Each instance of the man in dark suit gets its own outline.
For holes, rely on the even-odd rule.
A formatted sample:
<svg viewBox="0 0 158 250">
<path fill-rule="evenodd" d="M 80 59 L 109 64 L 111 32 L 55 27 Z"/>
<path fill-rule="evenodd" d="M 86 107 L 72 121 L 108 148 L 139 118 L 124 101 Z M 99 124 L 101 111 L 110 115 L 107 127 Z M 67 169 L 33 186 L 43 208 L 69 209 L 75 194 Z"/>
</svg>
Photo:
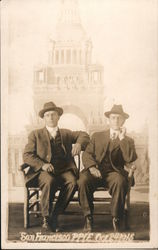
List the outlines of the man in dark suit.
<svg viewBox="0 0 158 250">
<path fill-rule="evenodd" d="M 76 183 L 78 171 L 74 160 L 74 155 L 80 154 L 81 150 L 85 150 L 86 146 L 89 141 L 89 137 L 87 133 L 80 131 L 73 131 L 66 129 L 58 129 L 58 122 L 60 117 L 63 113 L 63 109 L 56 106 L 53 102 L 49 102 L 44 105 L 43 109 L 39 112 L 39 116 L 44 119 L 46 127 L 36 130 L 31 133 L 28 138 L 28 143 L 25 147 L 23 156 L 24 162 L 30 166 L 30 168 L 27 174 L 26 185 L 30 184 L 39 186 L 42 190 L 41 201 L 41 207 L 43 219 L 43 223 L 42 227 L 45 231 L 50 230 L 58 231 L 58 217 L 67 207 L 69 202 L 72 198 L 76 190 Z M 61 188 L 60 193 L 53 212 L 52 214 L 52 204 L 55 194 L 59 185 Z M 75 145 L 72 147 L 73 143 Z"/>
<path fill-rule="evenodd" d="M 84 169 L 81 173 L 78 182 L 80 204 L 84 213 L 85 219 L 84 231 L 92 231 L 93 227 L 93 194 L 97 187 L 102 186 L 107 187 L 112 198 L 111 209 L 112 219 L 114 231 L 119 231 L 120 227 L 120 221 L 123 216 L 125 197 L 127 192 L 128 184 L 128 173 L 123 166 L 136 160 L 137 158 L 133 139 L 127 136 L 125 127 L 122 127 L 125 121 L 128 117 L 130 116 L 123 111 L 122 105 L 114 105 L 111 110 L 112 111 L 105 112 L 105 116 L 109 118 L 109 124 L 110 128 L 106 131 L 94 133 L 89 144 L 86 149 L 83 153 L 83 161 Z"/>
</svg>

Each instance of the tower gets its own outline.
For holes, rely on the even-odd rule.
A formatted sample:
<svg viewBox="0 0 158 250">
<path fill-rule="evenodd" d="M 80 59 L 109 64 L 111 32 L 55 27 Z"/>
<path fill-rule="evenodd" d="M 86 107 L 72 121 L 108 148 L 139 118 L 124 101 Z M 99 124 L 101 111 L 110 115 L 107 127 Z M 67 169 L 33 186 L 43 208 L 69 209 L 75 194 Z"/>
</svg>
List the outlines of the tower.
<svg viewBox="0 0 158 250">
<path fill-rule="evenodd" d="M 81 23 L 79 12 L 79 8 L 77 0 L 62 0 L 59 17 L 56 27 L 56 32 L 50 40 L 48 51 L 48 61 L 47 65 L 36 65 L 34 69 L 33 96 L 35 114 L 30 121 L 27 132 L 35 128 L 40 128 L 42 120 L 38 116 L 38 111 L 42 108 L 44 103 L 48 101 L 52 101 L 64 109 L 64 113 L 60 119 L 66 114 L 74 114 L 83 122 L 85 130 L 91 134 L 94 131 L 105 129 L 103 110 L 104 98 L 104 89 L 103 66 L 92 62 L 92 43 L 85 31 Z M 8 181 L 9 199 L 15 202 L 18 198 L 21 202 L 23 199 L 23 188 L 24 183 L 21 174 L 18 170 L 19 165 L 21 165 L 23 161 L 22 156 L 24 147 L 27 142 L 27 133 L 23 135 L 19 134 L 13 136 L 9 136 L 8 141 Z M 149 176 L 147 157 L 146 155 L 147 149 L 144 133 L 140 142 L 139 134 L 134 136 L 136 139 L 136 145 L 139 155 L 138 170 L 136 173 L 136 182 L 146 183 Z"/>
<path fill-rule="evenodd" d="M 104 93 L 103 74 L 103 67 L 100 65 L 92 63 L 92 43 L 82 26 L 79 13 L 78 0 L 61 0 L 60 12 L 56 27 L 56 33 L 52 40 L 51 37 L 48 52 L 48 64 L 44 65 L 36 66 L 34 72 L 34 81 L 33 85 L 34 101 L 34 108 L 36 114 L 45 102 L 52 101 L 59 105 L 64 109 L 64 114 L 68 113 L 77 115 L 81 119 L 84 124 L 85 128 L 88 132 L 92 132 L 94 130 L 99 130 L 104 127 L 103 108 Z M 40 124 L 40 119 L 37 117 L 37 123 Z"/>
<path fill-rule="evenodd" d="M 24 134 L 18 134 L 14 136 L 9 136 L 8 161 L 8 172 L 10 200 L 15 201 L 18 199 L 21 200 L 23 196 L 23 179 L 20 172 L 18 170 L 18 166 L 22 164 L 23 161 L 22 156 L 24 147 L 27 142 L 27 134 L 34 129 L 42 127 L 42 119 L 39 118 L 38 113 L 45 102 L 52 101 L 63 108 L 64 112 L 59 121 L 60 122 L 64 116 L 68 114 L 76 117 L 81 121 L 85 130 L 90 134 L 94 131 L 103 129 L 105 127 L 103 111 L 104 89 L 103 78 L 103 67 L 100 65 L 92 63 L 92 43 L 82 26 L 79 13 L 78 0 L 61 0 L 60 4 L 61 4 L 59 16 L 56 27 L 56 32 L 50 40 L 48 51 L 48 63 L 45 65 L 41 64 L 34 67 L 33 93 L 34 111 L 34 116 L 32 116 Z M 78 124 L 74 123 L 75 130 Z M 72 124 L 74 119 L 69 119 Z M 66 129 L 65 123 L 62 124 Z M 17 196 L 18 191 L 19 195 Z"/>
</svg>

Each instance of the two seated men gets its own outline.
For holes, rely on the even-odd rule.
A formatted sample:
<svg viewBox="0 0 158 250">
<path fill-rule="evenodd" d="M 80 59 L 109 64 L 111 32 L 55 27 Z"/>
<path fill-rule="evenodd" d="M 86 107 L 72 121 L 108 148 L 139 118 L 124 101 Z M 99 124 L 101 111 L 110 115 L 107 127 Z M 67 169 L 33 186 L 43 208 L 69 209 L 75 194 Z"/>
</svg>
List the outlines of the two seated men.
<svg viewBox="0 0 158 250">
<path fill-rule="evenodd" d="M 40 187 L 42 191 L 41 198 L 41 209 L 43 220 L 42 229 L 46 231 L 59 231 L 58 219 L 60 214 L 64 212 L 77 189 L 79 193 L 79 200 L 85 219 L 84 231 L 89 232 L 93 231 L 93 194 L 98 186 L 103 186 L 107 187 L 112 198 L 111 207 L 111 211 L 113 226 L 115 231 L 119 231 L 119 223 L 123 215 L 124 209 L 125 198 L 128 186 L 128 174 L 124 169 L 124 164 L 134 162 L 137 157 L 135 150 L 134 141 L 130 137 L 126 136 L 126 129 L 122 127 L 125 121 L 129 116 L 123 110 L 121 105 L 114 105 L 111 111 L 105 113 L 105 116 L 109 118 L 110 129 L 106 131 L 94 133 L 90 140 L 88 133 L 81 131 L 73 131 L 66 129 L 58 129 L 58 122 L 63 113 L 63 109 L 57 106 L 52 102 L 44 104 L 43 109 L 39 112 L 39 116 L 44 119 L 45 127 L 41 129 L 35 130 L 29 135 L 27 144 L 24 150 L 23 158 L 25 163 L 30 166 L 26 179 L 26 184 L 36 185 Z M 74 156 L 81 153 L 81 149 L 83 152 L 83 161 L 84 169 L 80 174 L 78 180 L 78 172 L 74 160 Z M 54 210 L 52 206 L 56 191 L 60 185 L 60 192 Z"/>
</svg>

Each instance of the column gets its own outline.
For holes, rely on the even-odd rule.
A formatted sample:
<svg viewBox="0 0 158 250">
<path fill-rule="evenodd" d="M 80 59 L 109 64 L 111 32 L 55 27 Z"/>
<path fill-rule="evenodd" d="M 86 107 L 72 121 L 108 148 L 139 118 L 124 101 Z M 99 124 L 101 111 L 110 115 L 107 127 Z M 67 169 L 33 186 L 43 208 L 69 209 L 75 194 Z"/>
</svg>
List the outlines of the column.
<svg viewBox="0 0 158 250">
<path fill-rule="evenodd" d="M 81 66 L 82 62 L 82 50 L 80 50 L 82 49 L 78 50 L 78 62 Z"/>
<path fill-rule="evenodd" d="M 64 64 L 66 64 L 67 60 L 67 58 L 66 55 L 67 57 L 66 52 L 66 48 L 64 51 Z"/>
<path fill-rule="evenodd" d="M 54 51 L 52 49 L 51 53 L 51 57 L 50 60 L 51 64 L 54 64 Z"/>
<path fill-rule="evenodd" d="M 61 49 L 59 49 L 58 52 L 58 64 L 61 64 Z"/>
<path fill-rule="evenodd" d="M 22 158 L 23 153 L 22 149 L 19 149 L 18 154 L 18 163 L 20 166 L 23 162 L 23 156 Z M 17 167 L 18 167 L 18 166 L 17 165 Z"/>
<path fill-rule="evenodd" d="M 10 167 L 11 173 L 15 173 L 16 171 L 16 163 L 15 154 L 15 150 L 16 149 L 12 148 L 10 150 L 10 154 L 11 160 L 10 158 L 11 161 L 10 162 L 11 166 Z"/>
<path fill-rule="evenodd" d="M 61 53 L 61 64 L 64 64 L 64 50 L 62 48 Z"/>
<path fill-rule="evenodd" d="M 81 64 L 84 64 L 84 52 L 85 51 L 81 50 Z"/>
<path fill-rule="evenodd" d="M 10 167 L 10 172 L 8 174 L 9 179 L 9 183 L 7 184 L 9 184 L 9 188 L 12 188 L 14 185 L 14 180 L 16 169 L 16 163 L 15 154 L 15 150 L 16 149 L 12 148 L 10 150 L 10 164 L 9 169 Z"/>
<path fill-rule="evenodd" d="M 55 64 L 55 51 L 57 50 L 54 49 L 52 57 L 52 63 Z"/>
<path fill-rule="evenodd" d="M 102 72 L 100 70 L 100 81 L 102 84 Z"/>
<path fill-rule="evenodd" d="M 91 83 L 93 83 L 93 71 L 91 71 Z"/>
<path fill-rule="evenodd" d="M 59 64 L 59 50 L 56 50 L 55 57 L 55 63 L 58 64 Z"/>
<path fill-rule="evenodd" d="M 72 60 L 72 56 L 71 49 L 69 49 L 69 64 L 71 64 Z"/>
</svg>

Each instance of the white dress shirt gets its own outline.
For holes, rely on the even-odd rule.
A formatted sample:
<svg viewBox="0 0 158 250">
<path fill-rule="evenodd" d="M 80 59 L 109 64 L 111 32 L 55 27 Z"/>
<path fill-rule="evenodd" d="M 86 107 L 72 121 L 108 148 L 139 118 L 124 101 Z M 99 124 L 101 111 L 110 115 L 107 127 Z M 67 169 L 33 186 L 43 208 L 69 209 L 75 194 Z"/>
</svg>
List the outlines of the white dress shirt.
<svg viewBox="0 0 158 250">
<path fill-rule="evenodd" d="M 115 139 L 119 136 L 119 131 L 117 130 L 113 130 L 115 129 L 110 128 L 110 139 L 114 140 Z"/>
<path fill-rule="evenodd" d="M 58 127 L 50 127 L 46 126 L 46 127 L 48 131 L 51 135 L 54 139 L 55 138 L 58 130 Z"/>
</svg>

